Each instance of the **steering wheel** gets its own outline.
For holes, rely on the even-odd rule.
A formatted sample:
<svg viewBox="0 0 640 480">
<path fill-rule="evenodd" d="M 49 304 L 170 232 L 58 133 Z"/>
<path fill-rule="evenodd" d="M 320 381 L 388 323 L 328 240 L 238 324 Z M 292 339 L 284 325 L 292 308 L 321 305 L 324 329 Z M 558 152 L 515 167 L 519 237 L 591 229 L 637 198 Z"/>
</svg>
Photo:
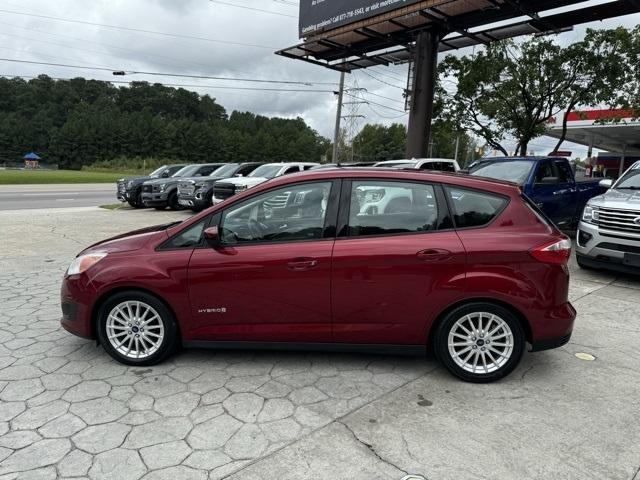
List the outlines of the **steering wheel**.
<svg viewBox="0 0 640 480">
<path fill-rule="evenodd" d="M 248 227 L 253 239 L 255 240 L 262 239 L 263 235 L 267 228 L 265 225 L 254 219 L 250 219 L 248 223 Z"/>
</svg>

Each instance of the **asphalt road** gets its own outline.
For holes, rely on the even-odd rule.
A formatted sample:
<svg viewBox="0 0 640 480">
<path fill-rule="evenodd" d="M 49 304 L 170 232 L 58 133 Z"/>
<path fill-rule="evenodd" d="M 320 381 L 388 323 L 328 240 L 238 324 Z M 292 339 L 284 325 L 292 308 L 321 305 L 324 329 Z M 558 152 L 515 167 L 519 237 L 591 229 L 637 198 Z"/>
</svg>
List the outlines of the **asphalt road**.
<svg viewBox="0 0 640 480">
<path fill-rule="evenodd" d="M 54 208 L 89 207 L 117 203 L 115 184 L 71 184 L 69 185 L 6 185 L 0 186 L 0 210 L 16 210 Z"/>
</svg>

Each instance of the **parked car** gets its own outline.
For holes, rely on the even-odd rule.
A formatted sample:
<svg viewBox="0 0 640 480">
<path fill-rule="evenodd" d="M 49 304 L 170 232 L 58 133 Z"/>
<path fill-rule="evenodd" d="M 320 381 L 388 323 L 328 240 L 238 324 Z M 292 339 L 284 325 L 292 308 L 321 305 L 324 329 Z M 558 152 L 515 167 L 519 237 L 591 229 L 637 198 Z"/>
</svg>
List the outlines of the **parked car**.
<svg viewBox="0 0 640 480">
<path fill-rule="evenodd" d="M 602 193 L 606 190 L 600 186 L 597 180 L 576 180 L 572 168 L 566 158 L 543 157 L 502 157 L 482 159 L 476 162 L 470 167 L 469 174 L 476 176 L 481 176 L 514 182 L 521 186 L 523 191 L 559 228 L 569 231 L 575 231 L 584 207 L 590 199 Z"/>
<path fill-rule="evenodd" d="M 187 165 L 179 164 L 181 165 L 165 165 L 155 170 L 147 176 L 118 179 L 117 184 L 117 199 L 122 202 L 128 202 L 133 208 L 143 208 L 144 204 L 142 200 L 142 186 L 145 181 L 170 177 Z"/>
<path fill-rule="evenodd" d="M 264 163 L 238 163 L 228 164 L 215 171 L 207 177 L 188 178 L 180 181 L 178 187 L 178 201 L 179 205 L 189 208 L 194 212 L 198 212 L 212 205 L 213 192 L 214 184 L 218 181 L 229 178 L 240 177 L 245 177 Z"/>
<path fill-rule="evenodd" d="M 364 351 L 424 354 L 429 347 L 452 373 L 469 382 L 488 382 L 504 377 L 518 365 L 528 341 L 533 351 L 559 347 L 569 341 L 576 313 L 568 300 L 570 241 L 531 204 L 516 185 L 468 176 L 374 169 L 331 169 L 278 178 L 248 190 L 183 222 L 140 230 L 98 243 L 80 253 L 67 270 L 62 287 L 62 326 L 80 337 L 97 339 L 113 358 L 127 365 L 153 365 L 167 358 L 177 346 L 194 347 Z M 404 189 L 411 201 L 402 207 L 368 214 L 358 206 L 362 191 Z"/>
<path fill-rule="evenodd" d="M 221 181 L 215 183 L 212 204 L 219 203 L 239 193 L 254 187 L 270 179 L 290 174 L 308 170 L 320 164 L 314 163 L 297 163 L 272 163 L 263 165 L 252 172 L 246 177 L 230 179 Z"/>
<path fill-rule="evenodd" d="M 604 188 L 612 187 L 605 194 L 592 198 L 584 209 L 578 229 L 576 254 L 578 264 L 583 268 L 600 268 L 640 275 L 640 162 L 637 162 L 615 182 L 609 179 L 601 180 L 600 185 Z"/>
<path fill-rule="evenodd" d="M 184 167 L 169 178 L 151 180 L 144 182 L 142 189 L 142 201 L 146 207 L 152 207 L 158 210 L 163 210 L 168 207 L 172 210 L 176 210 L 180 208 L 178 201 L 178 184 L 182 178 L 197 177 L 205 177 L 227 164 L 221 163 L 212 163 L 210 164 L 195 164 Z"/>
<path fill-rule="evenodd" d="M 394 160 L 379 162 L 375 164 L 375 167 L 400 168 L 437 171 L 450 172 L 456 172 L 460 171 L 460 167 L 457 161 L 452 159 L 432 158 L 423 158 L 425 159 L 398 160 Z"/>
<path fill-rule="evenodd" d="M 376 162 L 352 162 L 348 163 L 341 163 L 339 164 L 337 163 L 321 164 L 313 167 L 309 170 L 317 170 L 331 168 L 342 168 L 361 167 L 365 167 L 374 166 Z"/>
</svg>

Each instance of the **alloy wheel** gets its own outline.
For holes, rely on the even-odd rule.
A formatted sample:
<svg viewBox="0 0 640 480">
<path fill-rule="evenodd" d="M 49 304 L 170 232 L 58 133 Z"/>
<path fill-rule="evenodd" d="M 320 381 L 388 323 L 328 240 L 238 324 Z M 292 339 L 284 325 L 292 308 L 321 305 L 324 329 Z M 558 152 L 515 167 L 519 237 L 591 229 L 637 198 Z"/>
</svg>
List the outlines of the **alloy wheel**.
<svg viewBox="0 0 640 480">
<path fill-rule="evenodd" d="M 510 359 L 514 350 L 514 334 L 506 321 L 496 314 L 484 312 L 476 312 L 465 315 L 457 320 L 450 330 L 448 337 L 448 350 L 453 361 L 461 368 L 467 372 L 474 374 L 488 374 L 496 371 L 503 367 Z"/>
<path fill-rule="evenodd" d="M 164 325 L 160 316 L 154 308 L 145 302 L 135 300 L 118 303 L 109 313 L 106 323 L 106 332 L 108 340 L 113 348 L 122 355 L 130 359 L 145 359 L 157 352 L 162 345 L 165 335 Z"/>
</svg>

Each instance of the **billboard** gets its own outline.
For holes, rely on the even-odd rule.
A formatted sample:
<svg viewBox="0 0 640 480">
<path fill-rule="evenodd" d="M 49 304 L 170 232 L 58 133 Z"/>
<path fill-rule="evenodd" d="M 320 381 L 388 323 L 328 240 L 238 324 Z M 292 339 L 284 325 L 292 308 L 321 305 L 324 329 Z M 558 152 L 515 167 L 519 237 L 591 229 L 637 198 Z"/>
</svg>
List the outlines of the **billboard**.
<svg viewBox="0 0 640 480">
<path fill-rule="evenodd" d="M 316 32 L 332 29 L 362 20 L 420 2 L 422 0 L 300 0 L 300 9 L 299 32 L 300 37 L 306 37 Z"/>
</svg>

